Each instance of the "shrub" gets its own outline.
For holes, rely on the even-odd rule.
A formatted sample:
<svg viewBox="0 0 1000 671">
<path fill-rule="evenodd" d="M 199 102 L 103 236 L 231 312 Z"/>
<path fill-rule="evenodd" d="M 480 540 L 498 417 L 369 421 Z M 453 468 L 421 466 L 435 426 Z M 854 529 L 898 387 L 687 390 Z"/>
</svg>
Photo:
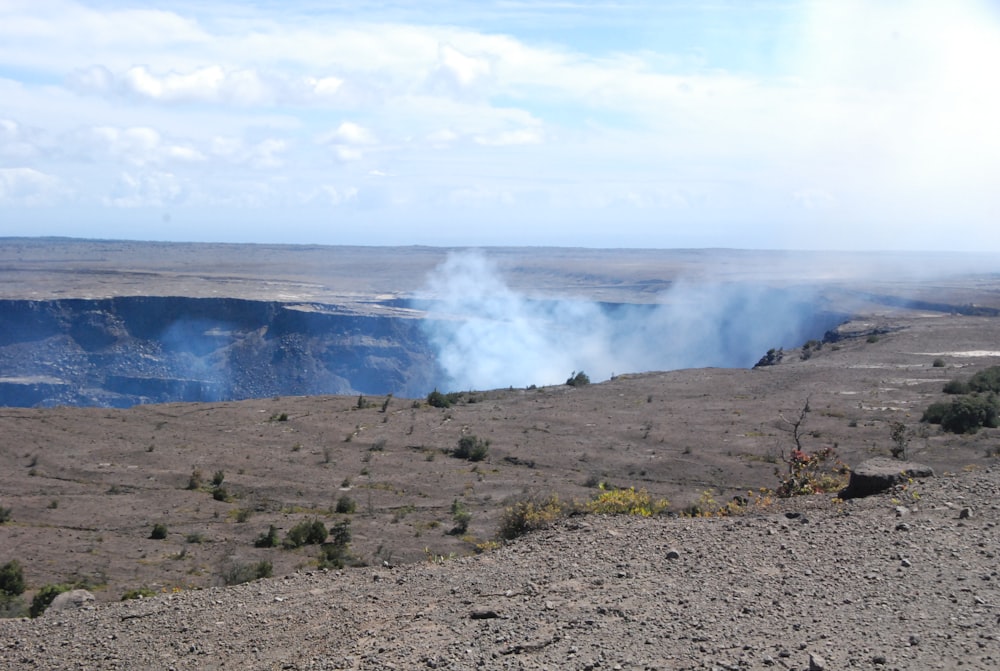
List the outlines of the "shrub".
<svg viewBox="0 0 1000 671">
<path fill-rule="evenodd" d="M 772 366 L 780 364 L 784 356 L 783 348 L 772 348 L 767 351 L 765 355 L 761 357 L 755 365 L 755 368 L 759 367 Z"/>
<path fill-rule="evenodd" d="M 151 539 L 162 540 L 166 538 L 168 533 L 168 530 L 165 524 L 158 523 L 153 526 L 149 538 Z"/>
<path fill-rule="evenodd" d="M 487 457 L 489 449 L 490 442 L 479 439 L 473 435 L 464 435 L 459 439 L 457 447 L 452 451 L 452 455 L 457 458 L 464 459 L 475 462 L 481 461 Z"/>
<path fill-rule="evenodd" d="M 920 421 L 926 423 L 937 424 L 941 424 L 943 418 L 950 408 L 952 404 L 949 402 L 937 402 L 931 404 L 924 412 Z"/>
<path fill-rule="evenodd" d="M 300 547 L 307 544 L 321 544 L 327 539 L 328 531 L 321 521 L 317 520 L 303 521 L 291 529 L 283 542 L 283 546 L 287 549 L 292 549 Z"/>
<path fill-rule="evenodd" d="M 981 427 L 998 428 L 998 409 L 995 397 L 991 395 L 967 395 L 954 399 L 944 414 L 941 418 L 941 425 L 944 430 L 958 434 L 971 433 L 977 432 Z"/>
<path fill-rule="evenodd" d="M 451 406 L 450 400 L 443 394 L 436 389 L 435 389 L 427 395 L 427 402 L 430 406 L 438 408 L 447 408 Z"/>
<path fill-rule="evenodd" d="M 221 486 L 225 478 L 224 470 L 217 470 L 213 475 L 212 482 L 213 486 L 217 487 Z"/>
<path fill-rule="evenodd" d="M 270 524 L 268 531 L 260 535 L 254 542 L 254 546 L 258 548 L 271 548 L 279 546 L 279 541 L 276 526 Z"/>
<path fill-rule="evenodd" d="M 451 513 L 454 526 L 449 533 L 452 535 L 461 535 L 465 533 L 471 520 L 471 514 L 467 507 L 458 499 L 454 499 L 451 505 Z"/>
<path fill-rule="evenodd" d="M 21 564 L 16 560 L 11 560 L 0 567 L 0 595 L 11 597 L 17 596 L 23 593 L 25 589 L 25 582 L 23 576 L 23 570 Z"/>
<path fill-rule="evenodd" d="M 230 586 L 244 583 L 263 578 L 268 578 L 272 576 L 273 569 L 272 562 L 265 560 L 259 562 L 243 564 L 244 563 L 233 563 L 224 569 L 221 576 L 225 585 Z"/>
<path fill-rule="evenodd" d="M 848 468 L 837 457 L 833 448 L 825 448 L 810 454 L 798 449 L 793 450 L 786 462 L 788 467 L 787 473 L 782 475 L 776 470 L 779 475 L 779 485 L 775 492 L 776 496 L 784 498 L 800 495 L 807 495 L 840 491 L 846 484 Z"/>
<path fill-rule="evenodd" d="M 220 486 L 213 487 L 212 493 L 213 499 L 217 501 L 224 502 L 228 501 L 229 497 L 228 493 L 226 489 Z"/>
<path fill-rule="evenodd" d="M 586 373 L 582 371 L 578 372 L 574 371 L 566 381 L 566 385 L 575 387 L 580 386 L 584 386 L 590 383 L 590 380 Z"/>
<path fill-rule="evenodd" d="M 670 503 L 665 499 L 653 500 L 645 489 L 637 491 L 633 487 L 628 489 L 616 489 L 603 492 L 585 505 L 585 510 L 590 513 L 601 514 L 634 515 L 647 517 L 665 512 Z"/>
<path fill-rule="evenodd" d="M 531 531 L 544 528 L 566 515 L 567 511 L 556 495 L 545 498 L 529 498 L 521 500 L 506 508 L 502 513 L 497 535 L 500 539 L 511 540 Z"/>
<path fill-rule="evenodd" d="M 932 367 L 937 368 L 942 368 L 946 366 L 944 359 L 940 358 L 935 358 L 932 363 Z"/>
<path fill-rule="evenodd" d="M 945 384 L 942 390 L 944 393 L 952 395 L 960 395 L 970 393 L 970 388 L 969 383 L 955 379 L 950 381 Z"/>
<path fill-rule="evenodd" d="M 978 372 L 969 380 L 969 387 L 971 391 L 980 392 L 989 392 L 1000 393 L 1000 366 L 994 366 Z"/>
<path fill-rule="evenodd" d="M 337 513 L 348 514 L 353 514 L 356 510 L 356 502 L 344 493 L 338 499 L 336 503 L 335 509 Z"/>
<path fill-rule="evenodd" d="M 331 527 L 330 534 L 330 541 L 321 544 L 318 564 L 320 568 L 342 568 L 349 557 L 348 547 L 352 537 L 349 520 L 345 520 Z"/>
<path fill-rule="evenodd" d="M 70 590 L 73 586 L 66 584 L 51 584 L 43 586 L 34 596 L 29 611 L 30 617 L 35 618 L 40 617 L 51 604 L 55 597 L 62 593 Z"/>
<path fill-rule="evenodd" d="M 202 486 L 203 480 L 203 475 L 199 469 L 194 469 L 189 477 L 189 480 L 186 488 L 189 490 L 198 490 Z"/>
<path fill-rule="evenodd" d="M 10 520 L 12 511 L 11 508 L 8 508 L 0 506 L 0 525 Z"/>
<path fill-rule="evenodd" d="M 124 592 L 121 598 L 121 601 L 144 598 L 149 598 L 155 596 L 156 592 L 146 587 L 139 587 L 141 588 L 130 589 Z"/>
</svg>

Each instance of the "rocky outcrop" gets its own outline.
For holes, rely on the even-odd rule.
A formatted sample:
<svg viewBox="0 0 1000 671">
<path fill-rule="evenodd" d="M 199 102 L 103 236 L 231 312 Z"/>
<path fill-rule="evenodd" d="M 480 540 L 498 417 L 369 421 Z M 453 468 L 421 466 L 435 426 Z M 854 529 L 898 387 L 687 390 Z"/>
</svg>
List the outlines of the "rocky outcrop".
<svg viewBox="0 0 1000 671">
<path fill-rule="evenodd" d="M 878 457 L 866 461 L 851 470 L 848 486 L 840 492 L 840 498 L 845 499 L 864 497 L 883 492 L 894 486 L 905 482 L 912 478 L 924 478 L 934 476 L 933 470 L 929 467 L 913 462 L 903 461 L 882 457 Z"/>
<path fill-rule="evenodd" d="M 45 612 L 50 614 L 68 610 L 77 610 L 95 602 L 95 596 L 87 590 L 81 589 L 75 589 L 58 594 L 53 600 Z"/>
</svg>

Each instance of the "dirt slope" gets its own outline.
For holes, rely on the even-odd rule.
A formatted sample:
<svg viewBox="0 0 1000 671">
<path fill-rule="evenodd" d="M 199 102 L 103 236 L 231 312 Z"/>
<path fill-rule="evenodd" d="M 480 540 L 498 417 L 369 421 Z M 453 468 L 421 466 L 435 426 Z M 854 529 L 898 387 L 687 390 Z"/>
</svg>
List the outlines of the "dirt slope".
<svg viewBox="0 0 1000 671">
<path fill-rule="evenodd" d="M 597 517 L 574 518 L 487 555 L 441 562 L 329 572 L 305 571 L 280 579 L 48 614 L 35 621 L 0 621 L 0 661 L 6 669 L 134 668 L 263 669 L 809 669 L 980 669 L 995 669 L 1000 661 L 997 625 L 1000 603 L 996 556 L 1000 535 L 996 524 L 1000 469 L 989 467 L 922 481 L 901 492 L 837 505 L 822 497 L 798 498 L 789 507 L 736 518 L 692 519 Z"/>
</svg>

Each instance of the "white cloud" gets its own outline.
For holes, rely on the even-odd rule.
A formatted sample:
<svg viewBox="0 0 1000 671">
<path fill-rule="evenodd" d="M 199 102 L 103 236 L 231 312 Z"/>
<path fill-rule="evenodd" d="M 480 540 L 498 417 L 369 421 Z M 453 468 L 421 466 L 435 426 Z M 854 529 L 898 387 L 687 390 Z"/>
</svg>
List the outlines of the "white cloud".
<svg viewBox="0 0 1000 671">
<path fill-rule="evenodd" d="M 540 144 L 543 140 L 542 133 L 536 129 L 518 129 L 520 130 L 505 131 L 492 136 L 478 136 L 475 140 L 478 144 L 486 146 L 504 146 L 519 145 Z"/>
<path fill-rule="evenodd" d="M 184 191 L 180 179 L 172 173 L 160 171 L 146 171 L 137 173 L 125 172 L 121 174 L 111 195 L 102 199 L 105 205 L 117 208 L 161 207 L 179 202 L 182 198 Z"/>
<path fill-rule="evenodd" d="M 345 121 L 338 126 L 335 130 L 320 137 L 319 142 L 324 143 L 356 145 L 369 145 L 375 143 L 376 140 L 370 130 L 358 124 L 349 121 Z"/>
<path fill-rule="evenodd" d="M 320 188 L 328 203 L 332 205 L 341 205 L 349 202 L 356 201 L 360 190 L 356 186 L 339 187 L 331 185 L 323 185 Z"/>
<path fill-rule="evenodd" d="M 58 195 L 59 189 L 59 180 L 55 177 L 31 168 L 23 167 L 14 168 L 0 168 L 0 205 L 22 205 L 31 207 L 52 204 Z"/>
</svg>

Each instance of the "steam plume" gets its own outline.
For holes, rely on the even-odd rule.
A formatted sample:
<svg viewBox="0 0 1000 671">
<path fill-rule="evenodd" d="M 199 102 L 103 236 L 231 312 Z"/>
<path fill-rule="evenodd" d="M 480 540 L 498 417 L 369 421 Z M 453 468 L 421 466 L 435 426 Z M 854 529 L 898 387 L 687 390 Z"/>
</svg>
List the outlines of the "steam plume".
<svg viewBox="0 0 1000 671">
<path fill-rule="evenodd" d="M 533 300 L 508 288 L 493 264 L 479 252 L 454 253 L 430 276 L 427 287 L 431 300 L 424 328 L 444 375 L 441 387 L 451 390 L 478 389 L 561 383 L 574 371 L 584 370 L 596 382 L 617 373 L 713 366 L 748 368 L 771 347 L 798 345 L 835 325 L 838 317 L 822 312 L 811 289 L 778 289 L 756 285 L 678 283 L 658 297 L 656 305 L 614 305 L 571 299 Z"/>
</svg>

